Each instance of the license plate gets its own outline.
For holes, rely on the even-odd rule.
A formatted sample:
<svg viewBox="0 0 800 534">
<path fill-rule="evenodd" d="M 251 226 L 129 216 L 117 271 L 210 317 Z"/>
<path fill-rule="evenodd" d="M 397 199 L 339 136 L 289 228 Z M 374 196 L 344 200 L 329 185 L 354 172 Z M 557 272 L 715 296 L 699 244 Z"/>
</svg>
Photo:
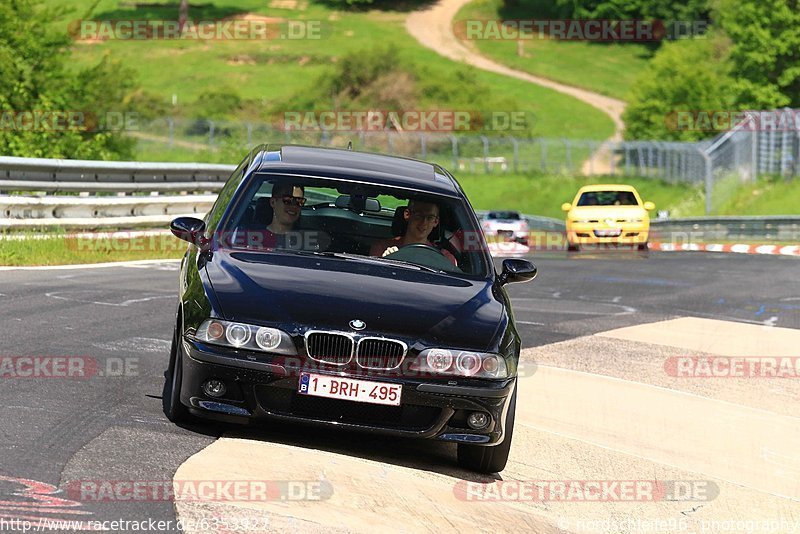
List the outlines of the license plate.
<svg viewBox="0 0 800 534">
<path fill-rule="evenodd" d="M 300 376 L 298 387 L 298 393 L 314 396 L 376 404 L 400 406 L 402 385 L 353 379 L 308 373 L 303 372 Z"/>
<path fill-rule="evenodd" d="M 594 232 L 596 237 L 617 237 L 621 234 L 621 230 L 617 229 L 611 229 L 607 230 L 595 230 Z"/>
</svg>

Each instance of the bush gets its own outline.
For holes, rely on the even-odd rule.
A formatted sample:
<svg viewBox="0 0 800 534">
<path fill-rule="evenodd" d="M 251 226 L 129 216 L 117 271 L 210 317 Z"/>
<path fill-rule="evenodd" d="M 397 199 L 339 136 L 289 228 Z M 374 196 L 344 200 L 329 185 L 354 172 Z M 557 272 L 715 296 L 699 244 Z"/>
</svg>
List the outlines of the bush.
<svg viewBox="0 0 800 534">
<path fill-rule="evenodd" d="M 678 128 L 674 121 L 676 112 L 730 110 L 734 100 L 733 80 L 729 76 L 730 64 L 728 58 L 729 44 L 722 38 L 709 36 L 709 38 L 675 41 L 667 43 L 659 50 L 635 84 L 628 99 L 629 103 L 623 115 L 626 126 L 625 135 L 626 139 L 656 139 L 693 141 L 712 136 L 714 132 L 696 131 Z"/>
<path fill-rule="evenodd" d="M 127 99 L 135 87 L 133 71 L 118 62 L 106 58 L 91 68 L 68 72 L 66 66 L 70 59 L 70 39 L 51 27 L 55 12 L 41 7 L 39 0 L 17 0 L 0 4 L 0 107 L 7 122 L 25 112 L 49 112 L 56 114 L 83 113 L 83 121 L 51 126 L 52 122 L 41 126 L 25 127 L 18 121 L 0 128 L 0 153 L 14 156 L 101 159 L 128 158 L 132 156 L 133 142 L 118 129 L 96 128 L 97 124 L 106 125 L 111 112 L 118 118 L 132 110 Z"/>
</svg>

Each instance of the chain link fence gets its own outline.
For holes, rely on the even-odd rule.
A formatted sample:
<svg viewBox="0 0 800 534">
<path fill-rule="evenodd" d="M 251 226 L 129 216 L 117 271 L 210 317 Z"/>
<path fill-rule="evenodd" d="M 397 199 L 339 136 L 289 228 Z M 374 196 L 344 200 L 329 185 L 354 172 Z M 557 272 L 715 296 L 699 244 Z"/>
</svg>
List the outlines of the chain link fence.
<svg viewBox="0 0 800 534">
<path fill-rule="evenodd" d="M 708 142 L 604 141 L 462 134 L 454 135 L 432 132 L 366 131 L 349 132 L 333 131 L 285 131 L 259 123 L 163 118 L 142 125 L 132 133 L 148 155 L 164 151 L 218 151 L 233 147 L 239 152 L 261 142 L 302 144 L 344 148 L 351 141 L 354 149 L 416 158 L 440 164 L 455 173 L 503 174 L 510 173 L 532 173 L 621 177 L 632 176 L 657 179 L 673 183 L 689 183 L 704 189 L 706 201 L 706 213 L 712 214 L 727 201 L 742 184 L 752 182 L 760 175 L 780 175 L 790 179 L 799 173 L 800 139 L 797 129 L 742 122 Z M 779 110 L 796 116 L 794 110 Z"/>
</svg>

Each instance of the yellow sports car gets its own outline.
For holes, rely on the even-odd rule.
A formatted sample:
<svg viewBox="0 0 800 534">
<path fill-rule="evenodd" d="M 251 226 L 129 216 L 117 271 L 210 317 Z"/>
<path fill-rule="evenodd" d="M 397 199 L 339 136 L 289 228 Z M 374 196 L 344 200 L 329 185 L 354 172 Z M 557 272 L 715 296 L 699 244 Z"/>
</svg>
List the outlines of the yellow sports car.
<svg viewBox="0 0 800 534">
<path fill-rule="evenodd" d="M 643 202 L 635 188 L 627 185 L 613 184 L 597 184 L 582 187 L 577 193 L 572 203 L 563 203 L 562 210 L 567 212 L 566 229 L 568 250 L 577 250 L 582 245 L 594 245 L 610 243 L 617 244 L 635 245 L 641 250 L 647 250 L 649 227 L 649 218 L 648 211 L 655 209 L 653 202 Z"/>
</svg>

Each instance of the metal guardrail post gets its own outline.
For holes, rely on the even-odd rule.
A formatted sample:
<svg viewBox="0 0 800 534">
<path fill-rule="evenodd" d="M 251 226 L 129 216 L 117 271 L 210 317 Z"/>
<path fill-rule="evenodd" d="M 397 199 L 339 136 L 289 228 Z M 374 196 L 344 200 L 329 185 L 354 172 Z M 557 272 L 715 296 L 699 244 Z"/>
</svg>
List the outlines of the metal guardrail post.
<svg viewBox="0 0 800 534">
<path fill-rule="evenodd" d="M 422 159 L 426 159 L 427 157 L 427 147 L 426 136 L 424 132 L 420 132 L 419 136 L 420 140 L 421 158 Z"/>
<path fill-rule="evenodd" d="M 610 170 L 610 175 L 615 177 L 616 173 L 616 143 L 609 143 Z"/>
<path fill-rule="evenodd" d="M 481 138 L 483 145 L 484 170 L 487 174 L 490 173 L 490 167 L 488 159 L 489 157 L 489 142 L 486 136 L 482 135 Z"/>
<path fill-rule="evenodd" d="M 214 121 L 210 120 L 208 120 L 209 132 L 209 136 L 208 145 L 213 148 L 214 143 L 215 125 Z"/>
<path fill-rule="evenodd" d="M 513 147 L 513 169 L 515 173 L 518 173 L 519 155 L 519 144 L 515 137 L 510 137 Z"/>
<path fill-rule="evenodd" d="M 547 168 L 547 155 L 546 142 L 544 139 L 540 139 L 541 152 L 540 167 L 543 172 L 546 172 Z"/>
<path fill-rule="evenodd" d="M 174 145 L 174 120 L 171 116 L 167 118 L 168 130 L 168 134 L 169 140 L 168 145 L 171 149 Z"/>
<path fill-rule="evenodd" d="M 705 163 L 705 211 L 706 215 L 710 215 L 712 210 L 713 178 L 713 164 L 711 156 L 703 150 L 700 151 Z"/>
</svg>

